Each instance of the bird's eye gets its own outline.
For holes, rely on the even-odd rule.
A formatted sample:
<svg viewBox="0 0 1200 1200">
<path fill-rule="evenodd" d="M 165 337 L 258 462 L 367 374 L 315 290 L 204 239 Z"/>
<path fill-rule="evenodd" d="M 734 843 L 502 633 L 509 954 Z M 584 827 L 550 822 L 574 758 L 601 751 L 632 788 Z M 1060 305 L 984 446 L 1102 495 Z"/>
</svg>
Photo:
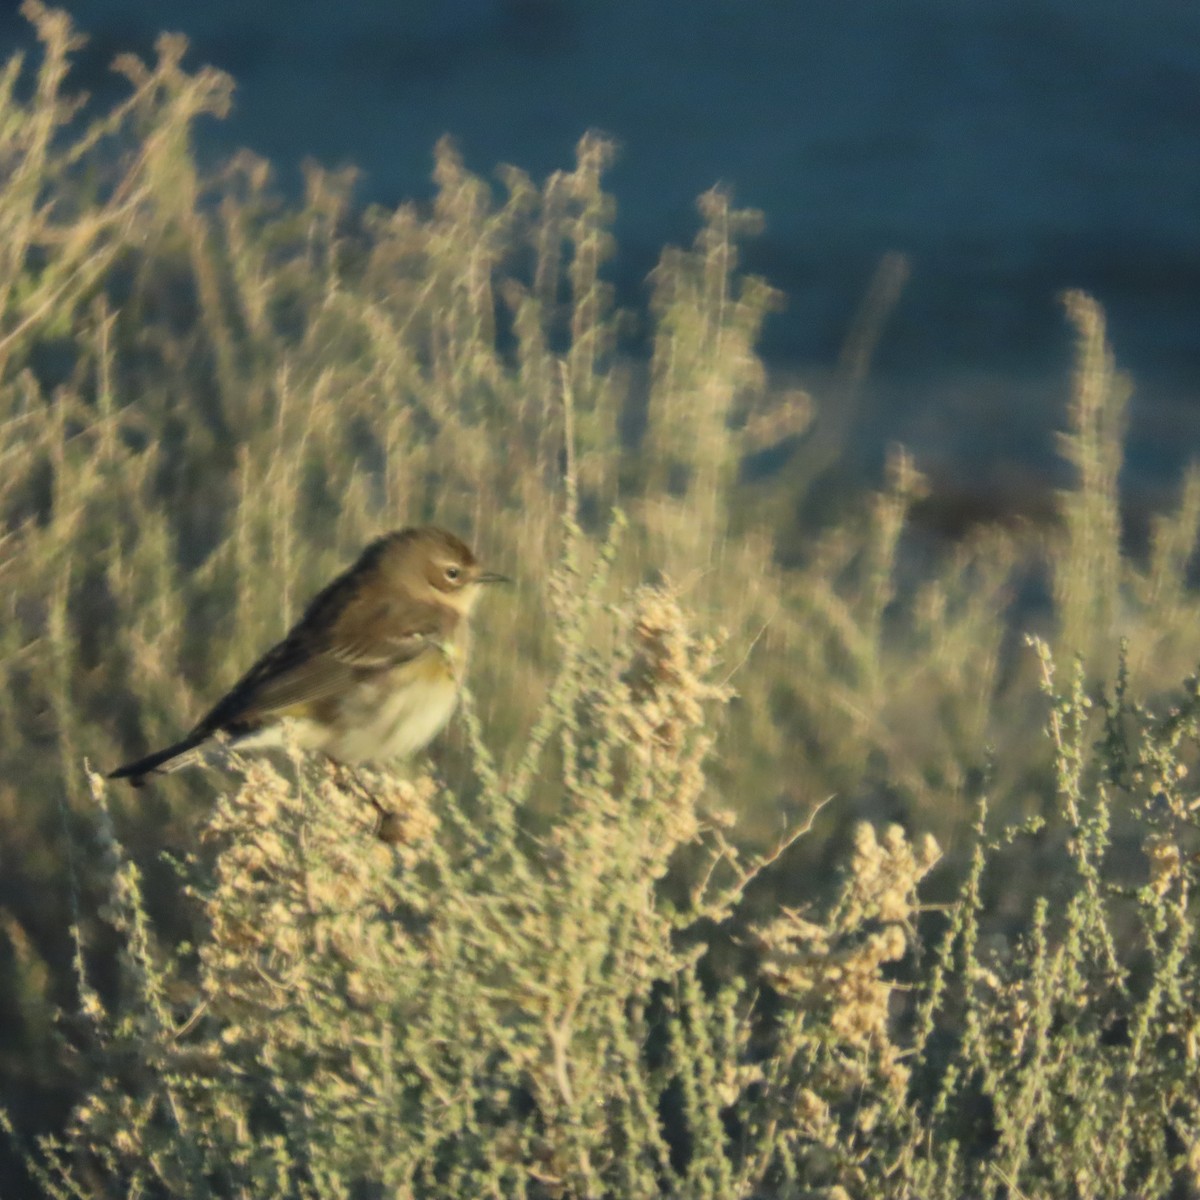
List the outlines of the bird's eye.
<svg viewBox="0 0 1200 1200">
<path fill-rule="evenodd" d="M 445 575 L 447 579 L 453 582 L 458 580 L 461 574 L 461 567 L 452 564 L 445 569 Z"/>
</svg>

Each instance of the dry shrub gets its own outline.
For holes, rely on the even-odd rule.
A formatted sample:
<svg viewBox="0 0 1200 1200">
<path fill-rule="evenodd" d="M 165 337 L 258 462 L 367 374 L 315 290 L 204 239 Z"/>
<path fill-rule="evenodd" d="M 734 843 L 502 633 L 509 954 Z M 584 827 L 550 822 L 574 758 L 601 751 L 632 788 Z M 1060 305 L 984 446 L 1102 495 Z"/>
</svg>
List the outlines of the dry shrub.
<svg viewBox="0 0 1200 1200">
<path fill-rule="evenodd" d="M 1069 297 L 1079 360 L 1059 448 L 1072 474 L 1053 529 L 985 529 L 940 557 L 914 554 L 909 519 L 926 486 L 916 459 L 896 448 L 877 492 L 816 529 L 792 527 L 837 452 L 904 267 L 886 260 L 846 346 L 840 387 L 817 397 L 773 382 L 754 348 L 775 292 L 737 270 L 738 246 L 760 223 L 718 189 L 702 197 L 695 243 L 666 250 L 651 282 L 648 362 L 630 358 L 604 266 L 613 253 L 606 139 L 584 136 L 574 166 L 538 183 L 507 167 L 496 186 L 472 174 L 448 142 L 436 148 L 434 205 L 358 211 L 351 174 L 309 169 L 302 201 L 275 195 L 268 165 L 245 154 L 206 174 L 189 152 L 192 122 L 226 109 L 230 80 L 213 70 L 184 71 L 181 39 L 162 38 L 152 62 L 118 61 L 130 94 L 107 112 L 81 111 L 66 82 L 76 37 L 65 15 L 28 2 L 43 52 L 0 73 L 0 605 L 0 818 L 8 865 L 2 1078 L 9 1098 L 80 1096 L 73 1136 L 85 1173 L 45 1148 L 86 1192 L 103 1172 L 114 1190 L 257 1194 L 562 1194 L 787 1195 L 822 1186 L 864 1195 L 1135 1194 L 1186 1176 L 1197 1146 L 1189 1076 L 1193 1063 L 1194 685 L 1174 716 L 1160 717 L 1176 678 L 1200 657 L 1200 612 L 1188 579 L 1200 529 L 1200 476 L 1190 471 L 1139 560 L 1122 548 L 1118 488 L 1127 395 L 1095 300 Z M 458 529 L 519 577 L 513 601 L 483 613 L 470 704 L 433 777 L 358 781 L 257 767 L 216 805 L 204 776 L 138 798 L 110 793 L 101 853 L 78 853 L 96 818 L 86 760 L 106 764 L 171 738 L 294 618 L 307 597 L 381 528 L 430 518 Z M 862 840 L 842 891 L 761 924 L 744 976 L 727 979 L 700 953 L 710 927 L 740 928 L 757 846 L 831 792 L 844 822 L 880 812 L 937 835 L 966 882 L 932 953 L 910 889 L 933 859 L 923 840 Z M 1047 667 L 1013 635 L 1031 624 L 1101 678 L 1127 638 L 1117 695 L 1102 712 L 1085 677 L 1049 698 Z M 997 823 L 1047 818 L 1052 832 L 974 851 L 963 825 L 983 779 Z M 198 824 L 206 837 L 182 869 L 191 893 L 162 884 L 161 847 L 191 845 Z M 121 991 L 93 988 L 115 935 L 125 944 Z M 77 1007 L 92 1033 L 64 1047 L 52 1014 Z M 823 841 L 812 837 L 780 862 L 814 873 Z M 683 610 L 703 629 L 727 629 L 721 668 Z M 1033 614 L 1013 600 L 1032 579 L 1051 599 Z M 706 717 L 735 688 L 721 744 Z M 600 543 L 614 503 L 627 527 L 622 542 Z M 186 919 L 198 921 L 194 944 L 170 948 Z M 78 930 L 75 973 L 62 930 Z"/>
</svg>

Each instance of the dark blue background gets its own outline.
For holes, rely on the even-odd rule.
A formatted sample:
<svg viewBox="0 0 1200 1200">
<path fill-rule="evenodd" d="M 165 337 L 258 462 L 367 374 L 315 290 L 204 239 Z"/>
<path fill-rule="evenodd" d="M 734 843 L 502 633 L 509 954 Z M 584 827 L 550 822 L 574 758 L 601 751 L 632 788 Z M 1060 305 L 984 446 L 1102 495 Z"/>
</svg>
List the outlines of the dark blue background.
<svg viewBox="0 0 1200 1200">
<path fill-rule="evenodd" d="M 578 135 L 594 127 L 616 136 L 624 150 L 608 182 L 619 203 L 617 282 L 633 298 L 663 243 L 692 238 L 695 196 L 719 180 L 767 216 L 767 232 L 749 251 L 748 264 L 788 294 L 788 309 L 769 324 L 764 350 L 784 369 L 830 366 L 876 262 L 889 249 L 911 254 L 913 278 L 879 348 L 867 440 L 904 436 L 926 455 L 960 463 L 1050 454 L 1049 430 L 1060 424 L 1071 342 L 1055 298 L 1064 287 L 1085 286 L 1106 305 L 1119 358 L 1139 380 L 1131 460 L 1144 485 L 1167 479 L 1200 444 L 1200 93 L 1200 5 L 1169 0 L 664 0 L 259 0 L 78 0 L 68 7 L 92 41 L 81 62 L 81 83 L 96 92 L 119 87 L 106 79 L 107 62 L 122 49 L 146 51 L 163 27 L 190 35 L 193 63 L 211 62 L 233 73 L 238 85 L 235 115 L 201 132 L 210 149 L 249 145 L 278 164 L 282 185 L 295 186 L 302 157 L 363 167 L 362 198 L 390 203 L 428 195 L 432 143 L 449 132 L 477 172 L 508 160 L 539 176 L 569 164 Z M 10 13 L 0 30 L 6 48 L 28 40 L 23 21 Z"/>
</svg>

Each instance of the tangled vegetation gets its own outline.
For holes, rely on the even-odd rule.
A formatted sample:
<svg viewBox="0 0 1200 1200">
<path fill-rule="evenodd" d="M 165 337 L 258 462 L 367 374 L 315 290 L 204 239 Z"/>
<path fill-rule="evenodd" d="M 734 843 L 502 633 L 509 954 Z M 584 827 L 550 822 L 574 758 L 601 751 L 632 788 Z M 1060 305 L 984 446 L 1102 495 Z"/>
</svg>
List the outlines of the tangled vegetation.
<svg viewBox="0 0 1200 1200">
<path fill-rule="evenodd" d="M 1079 356 L 1059 449 L 1073 476 L 1054 527 L 980 528 L 940 554 L 913 553 L 910 516 L 926 487 L 915 459 L 897 447 L 879 493 L 798 536 L 794 523 L 848 420 L 834 400 L 775 386 L 754 349 L 773 291 L 737 270 L 737 246 L 757 225 L 720 190 L 702 196 L 696 243 L 663 251 L 644 314 L 618 312 L 604 275 L 613 205 L 602 184 L 612 145 L 586 136 L 574 167 L 540 183 L 505 167 L 496 190 L 440 145 L 432 205 L 356 210 L 350 176 L 309 168 L 304 200 L 285 202 L 250 154 L 203 173 L 189 148 L 194 121 L 226 110 L 232 84 L 215 70 L 185 71 L 181 39 L 162 38 L 155 63 L 119 59 L 130 95 L 106 114 L 79 105 L 66 82 L 75 37 L 65 15 L 27 0 L 43 55 L 0 71 L 0 766 L 5 953 L 0 1080 L 20 1169 L 52 1196 L 1187 1196 L 1200 1192 L 1195 917 L 1197 684 L 1177 685 L 1200 657 L 1200 607 L 1188 581 L 1200 525 L 1200 472 L 1191 472 L 1139 558 L 1122 549 L 1118 483 L 1129 385 L 1116 369 L 1095 300 L 1068 296 Z M 179 778 L 143 793 L 105 788 L 95 770 L 174 737 L 379 529 L 431 519 L 463 532 L 519 585 L 482 615 L 468 707 L 430 763 L 353 783 L 288 757 Z M 849 404 L 878 313 L 868 306 L 839 396 Z M 372 839 L 376 803 L 391 815 L 394 847 Z"/>
</svg>

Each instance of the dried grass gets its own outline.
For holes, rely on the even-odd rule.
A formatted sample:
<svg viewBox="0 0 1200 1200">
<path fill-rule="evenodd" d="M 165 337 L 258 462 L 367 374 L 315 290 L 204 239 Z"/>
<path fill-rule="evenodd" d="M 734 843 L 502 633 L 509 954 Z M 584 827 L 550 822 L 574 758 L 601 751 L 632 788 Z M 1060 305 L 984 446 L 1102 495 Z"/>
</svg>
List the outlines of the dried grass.
<svg viewBox="0 0 1200 1200">
<path fill-rule="evenodd" d="M 509 167 L 494 188 L 439 145 L 432 207 L 358 211 L 349 175 L 310 169 L 302 203 L 275 196 L 268 165 L 245 154 L 206 176 L 188 150 L 192 121 L 227 107 L 229 79 L 182 69 L 182 41 L 162 38 L 153 64 L 121 59 L 130 97 L 107 113 L 82 112 L 64 83 L 76 38 L 64 15 L 27 2 L 43 55 L 0 72 L 0 808 L 7 858 L 4 1081 L 6 1096 L 71 1096 L 67 1140 L 43 1141 L 29 1164 L 46 1194 L 688 1196 L 1131 1196 L 1197 1192 L 1195 884 L 1195 683 L 1172 686 L 1200 656 L 1200 607 L 1187 579 L 1200 533 L 1200 477 L 1192 470 L 1140 562 L 1121 550 L 1119 481 L 1126 396 L 1095 300 L 1068 297 L 1081 347 L 1060 450 L 1072 473 L 1057 526 L 1034 537 L 984 529 L 932 563 L 906 552 L 910 513 L 926 486 L 911 454 L 895 449 L 880 493 L 810 535 L 802 561 L 780 565 L 777 547 L 806 488 L 829 462 L 905 264 L 886 262 L 846 349 L 842 392 L 819 398 L 774 386 L 754 348 L 774 292 L 737 271 L 738 245 L 759 223 L 718 190 L 702 196 L 695 245 L 666 250 L 651 282 L 649 367 L 630 361 L 603 266 L 613 253 L 606 140 L 584 137 L 575 166 L 539 184 Z M 381 528 L 437 518 L 519 577 L 512 600 L 485 613 L 462 721 L 418 775 L 348 781 L 303 760 L 254 764 L 230 787 L 200 775 L 142 796 L 105 791 L 88 769 L 170 739 L 293 619 L 308 596 Z M 833 792 L 838 823 L 858 830 L 840 883 L 817 880 L 808 909 L 777 903 L 827 843 L 778 835 Z M 1044 580 L 1050 604 L 1033 615 L 1012 599 L 1024 578 Z M 886 806 L 917 834 L 854 823 Z M 1054 667 L 1078 654 L 1089 664 L 1060 694 Z M 986 793 L 992 817 L 969 836 L 963 814 Z M 771 475 L 749 469 L 765 449 L 789 464 Z M 1045 639 L 1030 651 L 1014 635 L 1032 623 Z M 162 846 L 193 848 L 165 872 Z"/>
</svg>

